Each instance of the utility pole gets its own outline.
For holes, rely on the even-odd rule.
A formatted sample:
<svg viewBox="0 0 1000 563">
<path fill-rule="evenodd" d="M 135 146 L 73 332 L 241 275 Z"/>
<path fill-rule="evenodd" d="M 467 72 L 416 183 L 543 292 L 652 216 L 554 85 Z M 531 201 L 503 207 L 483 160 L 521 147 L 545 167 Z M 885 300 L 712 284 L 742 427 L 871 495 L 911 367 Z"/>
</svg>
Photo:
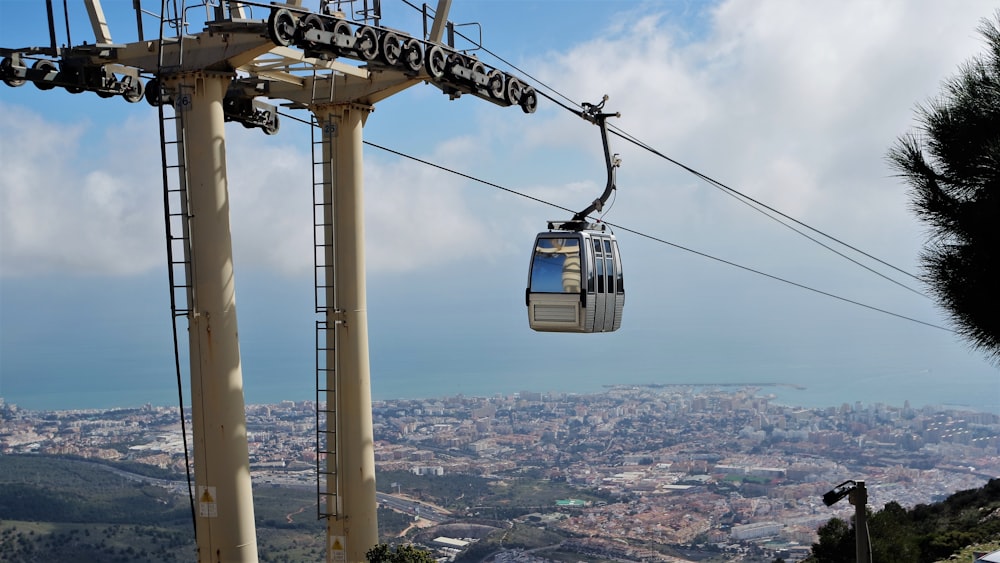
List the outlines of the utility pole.
<svg viewBox="0 0 1000 563">
<path fill-rule="evenodd" d="M 856 560 L 857 563 L 872 563 L 869 531 L 867 521 L 867 506 L 868 497 L 865 482 L 858 480 L 854 488 L 849 494 L 849 503 L 855 507 Z"/>
<path fill-rule="evenodd" d="M 827 506 L 831 506 L 846 497 L 855 508 L 855 517 L 854 526 L 856 538 L 856 563 L 871 563 L 871 552 L 870 539 L 867 521 L 867 504 L 868 498 L 865 482 L 860 480 L 847 480 L 823 495 L 822 500 Z"/>
</svg>

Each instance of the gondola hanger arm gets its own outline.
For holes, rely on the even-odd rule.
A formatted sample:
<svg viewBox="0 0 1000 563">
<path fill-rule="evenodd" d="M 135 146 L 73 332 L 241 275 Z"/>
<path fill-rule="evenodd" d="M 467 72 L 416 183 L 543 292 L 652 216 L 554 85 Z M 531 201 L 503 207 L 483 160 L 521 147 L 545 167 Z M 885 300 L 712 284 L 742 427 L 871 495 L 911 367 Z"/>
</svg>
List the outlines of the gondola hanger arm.
<svg viewBox="0 0 1000 563">
<path fill-rule="evenodd" d="M 581 117 L 595 124 L 600 127 L 607 171 L 607 182 L 604 192 L 586 208 L 575 214 L 572 220 L 574 222 L 580 221 L 585 223 L 587 216 L 596 211 L 602 211 L 604 206 L 616 188 L 615 181 L 615 172 L 621 161 L 617 155 L 612 155 L 609 146 L 606 121 L 610 117 L 620 117 L 620 113 L 616 112 L 612 113 L 602 111 L 608 98 L 606 94 L 598 104 L 582 103 L 583 110 L 578 113 Z"/>
</svg>

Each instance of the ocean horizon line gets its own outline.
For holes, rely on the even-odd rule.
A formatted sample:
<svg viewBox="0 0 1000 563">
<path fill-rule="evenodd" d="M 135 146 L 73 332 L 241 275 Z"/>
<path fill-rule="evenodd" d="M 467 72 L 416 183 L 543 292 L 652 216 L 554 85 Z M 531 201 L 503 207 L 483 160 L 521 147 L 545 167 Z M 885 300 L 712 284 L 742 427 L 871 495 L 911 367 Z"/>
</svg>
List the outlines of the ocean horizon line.
<svg viewBox="0 0 1000 563">
<path fill-rule="evenodd" d="M 422 401 L 458 398 L 475 398 L 512 397 L 527 393 L 538 394 L 545 396 L 577 396 L 600 395 L 616 390 L 684 388 L 717 388 L 721 393 L 732 394 L 745 390 L 780 389 L 789 391 L 793 394 L 809 390 L 805 385 L 780 382 L 713 382 L 647 383 L 618 383 L 601 385 L 599 390 L 587 390 L 571 391 L 522 389 L 515 391 L 480 393 L 459 392 L 416 396 L 373 397 L 372 403 L 400 401 Z M 772 392 L 765 395 L 753 394 L 774 404 L 790 408 L 819 409 L 839 408 L 846 404 L 869 406 L 884 405 L 890 408 L 901 409 L 910 403 L 909 408 L 916 410 L 930 408 L 942 411 L 964 411 L 981 412 L 1000 415 L 1000 406 L 957 403 L 953 401 L 941 402 L 922 402 L 915 405 L 913 401 L 857 400 L 830 401 L 822 405 L 814 401 L 798 401 L 788 396 L 780 396 Z M 20 410 L 35 412 L 74 412 L 132 410 L 148 406 L 177 408 L 176 395 L 169 401 L 160 392 L 155 399 L 132 397 L 123 401 L 107 403 L 103 405 L 77 406 L 62 405 L 53 407 L 32 406 L 31 398 L 25 403 L 0 395 L 0 406 L 7 405 L 15 406 Z M 317 401 L 314 395 L 309 397 L 290 397 L 266 400 L 246 400 L 245 407 L 270 406 L 288 402 L 299 403 Z M 46 397 L 51 400 L 57 394 L 45 393 Z M 189 409 L 190 405 L 186 403 L 184 408 Z M 74 398 L 79 398 L 79 394 L 73 394 Z"/>
</svg>

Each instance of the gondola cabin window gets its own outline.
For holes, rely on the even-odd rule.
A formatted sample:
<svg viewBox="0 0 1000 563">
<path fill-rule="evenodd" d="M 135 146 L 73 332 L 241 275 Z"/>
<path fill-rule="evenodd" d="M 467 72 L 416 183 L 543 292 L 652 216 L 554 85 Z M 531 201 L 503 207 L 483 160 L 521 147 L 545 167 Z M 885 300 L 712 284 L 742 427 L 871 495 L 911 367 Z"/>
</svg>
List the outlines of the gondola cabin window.
<svg viewBox="0 0 1000 563">
<path fill-rule="evenodd" d="M 539 238 L 536 245 L 531 271 L 530 292 L 535 293 L 564 293 L 579 294 L 581 287 L 581 255 L 579 241 L 574 238 Z"/>
</svg>

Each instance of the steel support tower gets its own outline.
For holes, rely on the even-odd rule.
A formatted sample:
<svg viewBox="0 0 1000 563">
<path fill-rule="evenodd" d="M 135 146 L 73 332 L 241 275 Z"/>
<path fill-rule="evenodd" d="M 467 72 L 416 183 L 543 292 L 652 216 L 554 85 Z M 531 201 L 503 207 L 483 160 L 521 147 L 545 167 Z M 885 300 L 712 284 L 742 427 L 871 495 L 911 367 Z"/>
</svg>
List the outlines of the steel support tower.
<svg viewBox="0 0 1000 563">
<path fill-rule="evenodd" d="M 315 156 L 314 203 L 317 284 L 317 431 L 319 516 L 327 520 L 327 561 L 366 561 L 366 552 L 378 542 L 365 274 L 362 139 L 364 122 L 376 103 L 421 81 L 432 84 L 454 99 L 467 93 L 502 106 L 517 105 L 530 114 L 538 102 L 534 91 L 517 79 L 443 43 L 451 0 L 439 0 L 429 29 L 420 40 L 381 26 L 377 1 L 356 11 L 352 1 L 321 0 L 319 13 L 302 8 L 300 0 L 278 5 L 239 1 L 159 0 L 157 10 L 144 10 L 134 1 L 139 41 L 115 45 L 99 0 L 85 0 L 96 43 L 57 47 L 51 0 L 47 0 L 51 44 L 46 47 L 14 49 L 0 47 L 0 80 L 13 87 L 31 82 L 44 91 L 58 86 L 75 93 L 89 90 L 104 98 L 120 95 L 132 103 L 144 98 L 161 111 L 161 140 L 172 305 L 175 318 L 187 319 L 195 484 L 193 503 L 199 562 L 255 562 L 258 558 L 248 456 L 242 373 L 236 314 L 224 122 L 233 120 L 273 135 L 278 130 L 276 109 L 260 99 L 285 99 L 287 107 L 310 110 L 321 134 L 319 157 Z M 143 37 L 143 18 L 158 13 L 159 35 L 154 41 Z M 205 9 L 204 30 L 190 33 L 189 9 Z M 348 65 L 337 59 L 361 61 L 363 66 Z M 144 88 L 139 76 L 152 78 Z"/>
<path fill-rule="evenodd" d="M 248 454 L 242 371 L 237 325 L 225 143 L 223 99 L 231 78 L 226 74 L 195 72 L 175 75 L 163 84 L 168 89 L 190 93 L 190 103 L 184 106 L 185 155 L 190 212 L 192 306 L 189 318 L 189 339 L 194 462 L 197 506 L 196 525 L 200 561 L 256 561 L 258 557 Z"/>
</svg>

